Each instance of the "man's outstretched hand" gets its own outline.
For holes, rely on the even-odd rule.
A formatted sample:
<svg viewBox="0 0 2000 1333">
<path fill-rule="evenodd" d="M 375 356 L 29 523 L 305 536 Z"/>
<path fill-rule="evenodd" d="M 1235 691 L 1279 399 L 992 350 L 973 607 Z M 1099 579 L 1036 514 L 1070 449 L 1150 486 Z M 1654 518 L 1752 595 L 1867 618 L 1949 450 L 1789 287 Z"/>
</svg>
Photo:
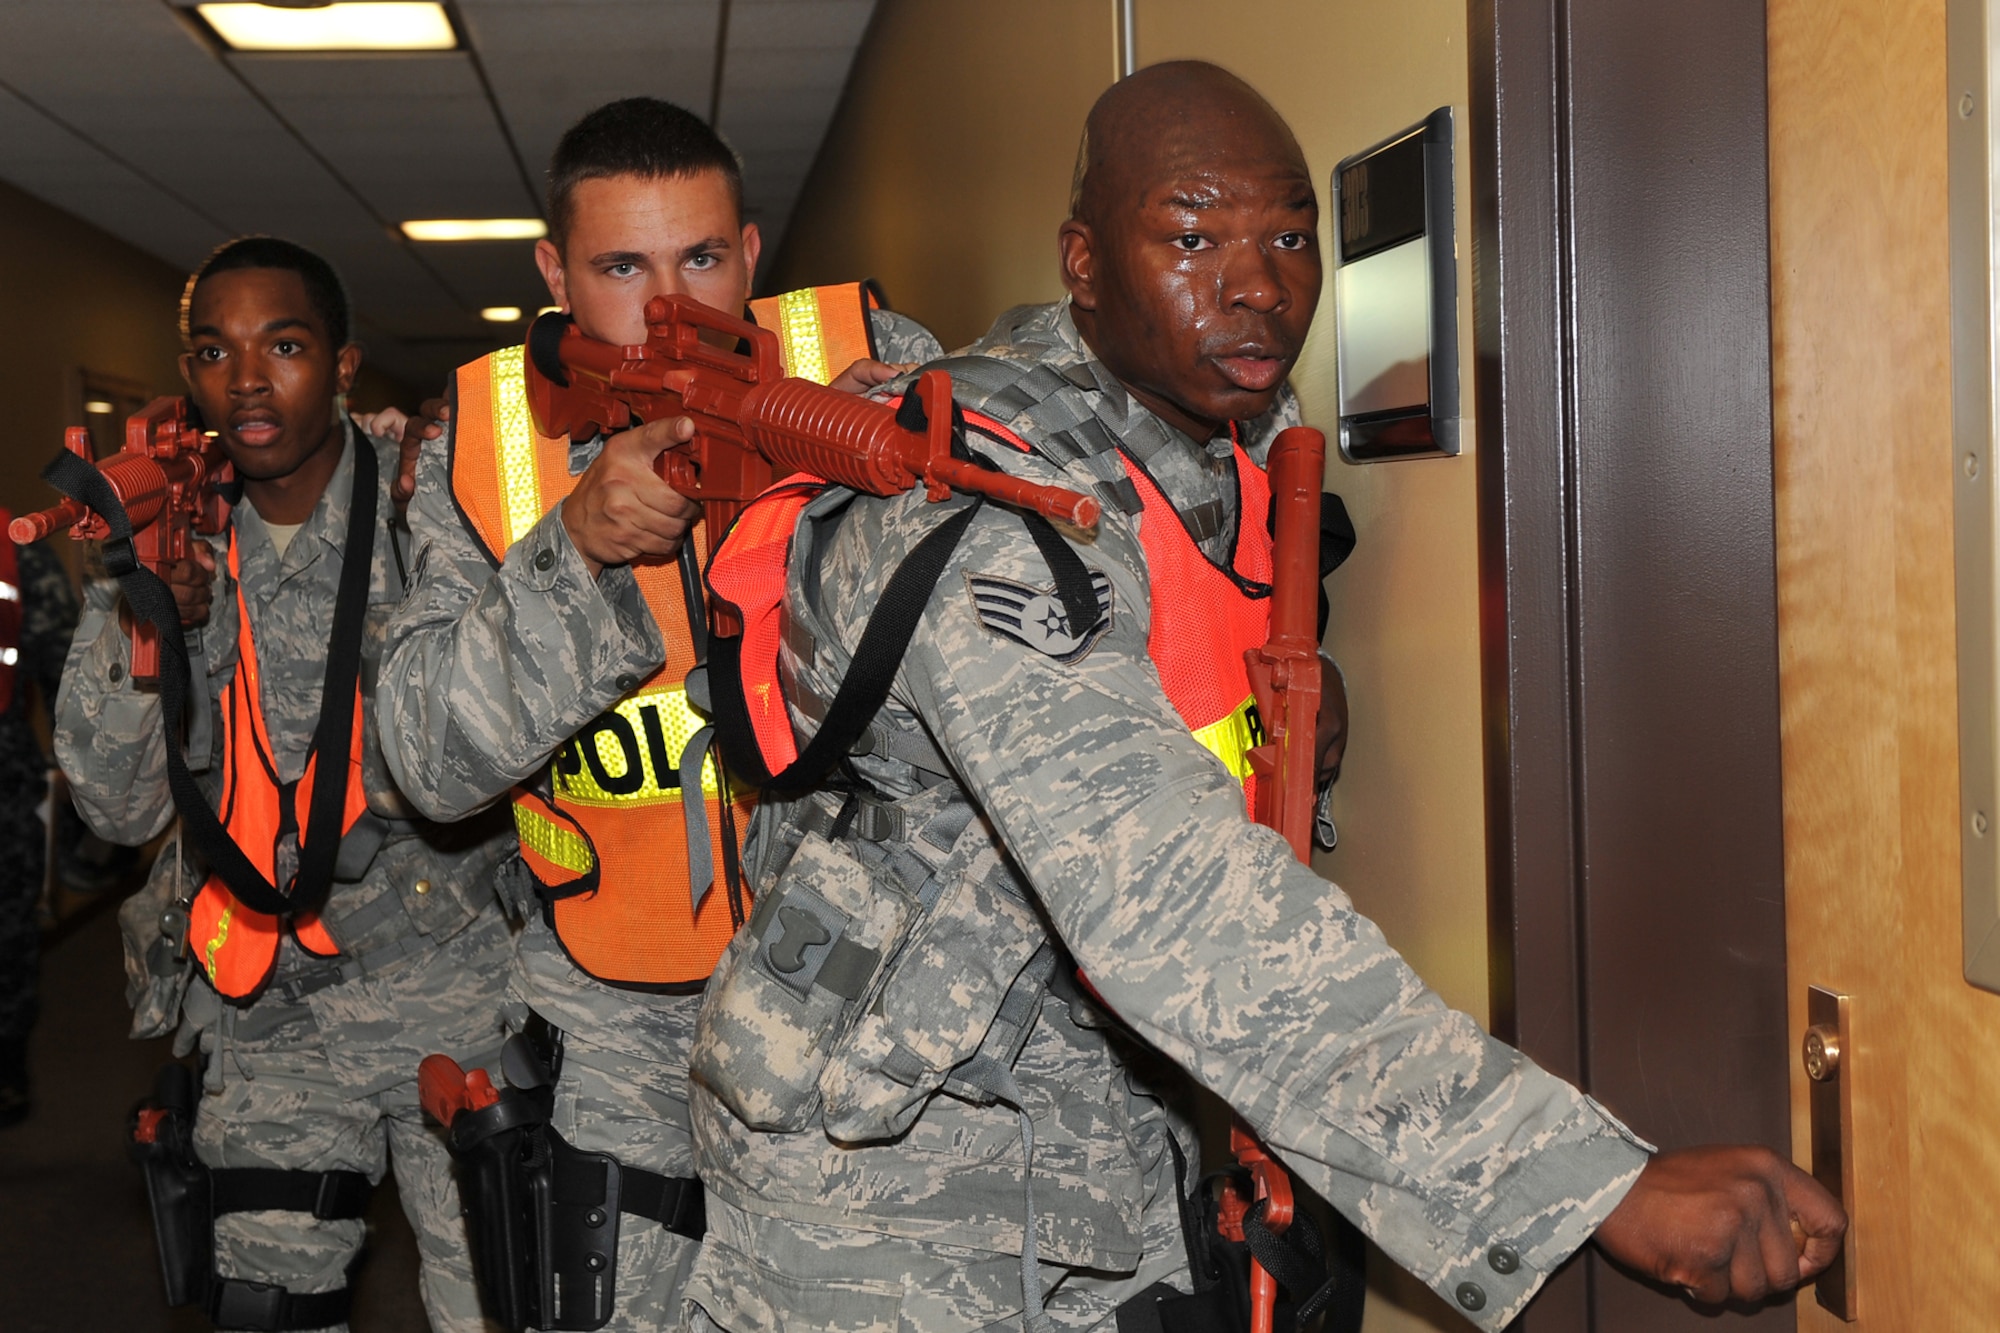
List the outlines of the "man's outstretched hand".
<svg viewBox="0 0 2000 1333">
<path fill-rule="evenodd" d="M 1622 1202 L 1598 1228 L 1596 1242 L 1609 1257 L 1659 1281 L 1684 1288 L 1697 1301 L 1716 1305 L 1728 1300 L 1756 1301 L 1798 1285 L 1821 1272 L 1837 1256 L 1848 1221 L 1838 1202 L 1810 1176 L 1764 1147 L 1716 1146 L 1661 1153 L 1650 1161 Z"/>
</svg>

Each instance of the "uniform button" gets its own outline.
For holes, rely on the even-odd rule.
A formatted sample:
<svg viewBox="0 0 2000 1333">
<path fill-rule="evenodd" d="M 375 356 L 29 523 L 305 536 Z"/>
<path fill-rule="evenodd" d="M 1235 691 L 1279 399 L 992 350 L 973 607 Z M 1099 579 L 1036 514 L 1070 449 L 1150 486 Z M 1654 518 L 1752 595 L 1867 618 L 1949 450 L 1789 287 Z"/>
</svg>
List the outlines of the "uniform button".
<svg viewBox="0 0 2000 1333">
<path fill-rule="evenodd" d="M 1483 1288 L 1472 1282 L 1463 1282 L 1456 1289 L 1456 1298 L 1461 1307 L 1470 1312 L 1476 1312 L 1482 1309 L 1487 1301 Z"/>
<path fill-rule="evenodd" d="M 417 879 L 414 884 L 414 891 L 419 895 L 427 895 L 431 890 L 431 882 L 427 879 Z"/>
<path fill-rule="evenodd" d="M 112 663 L 108 670 L 109 680 L 114 684 L 120 682 L 124 678 L 125 672 L 124 665 L 117 663 Z"/>
<path fill-rule="evenodd" d="M 1495 1245 L 1488 1253 L 1488 1262 L 1493 1271 L 1502 1275 L 1511 1275 L 1519 1269 L 1520 1261 L 1517 1252 L 1510 1247 L 1503 1245 Z"/>
<path fill-rule="evenodd" d="M 543 549 L 535 555 L 533 563 L 537 570 L 545 572 L 552 568 L 556 561 L 555 553 L 548 549 Z"/>
<path fill-rule="evenodd" d="M 629 673 L 623 673 L 616 677 L 615 684 L 620 691 L 628 692 L 636 688 L 639 683 L 638 677 Z"/>
</svg>

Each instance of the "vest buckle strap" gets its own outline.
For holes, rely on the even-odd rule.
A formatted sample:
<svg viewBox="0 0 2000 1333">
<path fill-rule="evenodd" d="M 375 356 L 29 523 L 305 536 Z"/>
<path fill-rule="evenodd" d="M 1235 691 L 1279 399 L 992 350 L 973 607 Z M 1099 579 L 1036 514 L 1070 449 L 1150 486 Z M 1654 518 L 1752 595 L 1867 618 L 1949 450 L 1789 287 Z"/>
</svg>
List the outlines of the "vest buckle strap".
<svg viewBox="0 0 2000 1333">
<path fill-rule="evenodd" d="M 273 989 L 286 1000 L 295 1003 L 330 987 L 379 974 L 405 959 L 431 947 L 434 941 L 420 932 L 398 938 L 378 948 L 357 956 L 343 956 L 324 965 L 308 969 L 273 985 Z"/>
</svg>

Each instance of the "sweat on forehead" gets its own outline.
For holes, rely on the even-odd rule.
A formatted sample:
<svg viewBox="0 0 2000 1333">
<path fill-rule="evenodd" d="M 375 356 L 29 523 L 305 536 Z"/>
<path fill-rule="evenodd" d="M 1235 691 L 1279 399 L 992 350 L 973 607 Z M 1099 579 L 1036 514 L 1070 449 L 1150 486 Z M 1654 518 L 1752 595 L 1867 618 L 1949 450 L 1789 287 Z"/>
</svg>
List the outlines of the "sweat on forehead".
<svg viewBox="0 0 2000 1333">
<path fill-rule="evenodd" d="M 1177 61 L 1151 66 L 1113 85 L 1098 99 L 1087 119 L 1072 189 L 1071 215 L 1087 222 L 1101 216 L 1104 208 L 1129 205 L 1152 186 L 1219 165 L 1282 161 L 1308 175 L 1303 155 L 1288 125 L 1270 104 L 1243 80 L 1216 65 L 1198 61 Z"/>
</svg>

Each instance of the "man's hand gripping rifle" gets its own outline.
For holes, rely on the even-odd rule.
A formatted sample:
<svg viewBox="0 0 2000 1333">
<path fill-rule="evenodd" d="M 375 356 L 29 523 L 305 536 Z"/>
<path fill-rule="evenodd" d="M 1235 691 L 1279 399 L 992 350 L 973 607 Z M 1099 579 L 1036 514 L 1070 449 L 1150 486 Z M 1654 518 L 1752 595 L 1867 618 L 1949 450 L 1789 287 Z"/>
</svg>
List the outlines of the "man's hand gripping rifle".
<svg viewBox="0 0 2000 1333">
<path fill-rule="evenodd" d="M 87 428 L 73 427 L 66 432 L 64 450 L 42 475 L 70 498 L 58 505 L 14 519 L 7 535 L 25 545 L 67 526 L 74 540 L 103 540 L 106 569 L 120 577 L 139 565 L 161 575 L 169 564 L 190 559 L 194 537 L 222 532 L 232 506 L 227 490 L 234 479 L 233 468 L 215 439 L 196 424 L 187 398 L 161 396 L 127 420 L 125 444 L 119 453 L 97 463 Z M 137 615 L 131 620 L 131 675 L 135 683 L 153 687 L 159 678 L 159 641 L 156 629 Z"/>
<path fill-rule="evenodd" d="M 703 504 L 710 532 L 719 540 L 743 506 L 780 478 L 800 471 L 875 496 L 899 495 L 922 483 L 931 501 L 943 501 L 953 490 L 985 496 L 1087 530 L 1095 527 L 1100 511 L 1097 501 L 1065 489 L 1026 482 L 952 455 L 951 382 L 944 371 L 926 372 L 915 389 L 925 413 L 921 430 L 902 425 L 897 408 L 784 374 L 777 334 L 681 296 L 655 298 L 646 306 L 647 342 L 623 347 L 590 339 L 562 314 L 543 315 L 529 330 L 526 377 L 529 405 L 538 431 L 544 436 L 576 438 L 683 414 L 694 421 L 694 437 L 661 455 L 660 475 L 681 494 Z"/>
</svg>

